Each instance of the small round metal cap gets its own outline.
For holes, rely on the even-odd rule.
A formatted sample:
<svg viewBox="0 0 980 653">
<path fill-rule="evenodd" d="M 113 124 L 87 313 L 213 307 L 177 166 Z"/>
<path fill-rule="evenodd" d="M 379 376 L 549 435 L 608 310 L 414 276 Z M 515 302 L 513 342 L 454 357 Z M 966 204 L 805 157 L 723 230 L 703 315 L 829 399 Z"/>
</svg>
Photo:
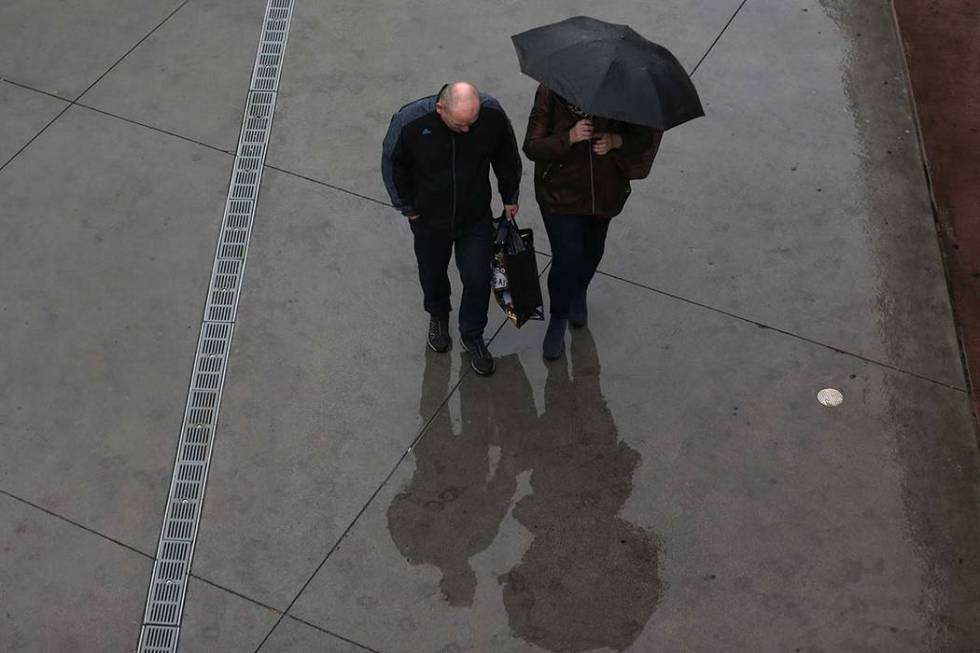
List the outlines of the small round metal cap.
<svg viewBox="0 0 980 653">
<path fill-rule="evenodd" d="M 841 392 L 832 388 L 821 389 L 817 394 L 817 399 L 823 406 L 834 407 L 841 405 L 843 401 L 843 396 Z"/>
</svg>

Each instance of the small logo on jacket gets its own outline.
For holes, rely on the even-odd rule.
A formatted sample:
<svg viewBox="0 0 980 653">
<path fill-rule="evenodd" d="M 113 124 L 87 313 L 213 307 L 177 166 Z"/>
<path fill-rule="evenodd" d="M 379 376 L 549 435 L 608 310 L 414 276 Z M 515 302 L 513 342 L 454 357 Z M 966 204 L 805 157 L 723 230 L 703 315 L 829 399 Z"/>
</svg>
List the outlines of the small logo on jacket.
<svg viewBox="0 0 980 653">
<path fill-rule="evenodd" d="M 421 133 L 424 137 L 424 135 L 429 135 L 432 133 L 430 129 L 428 127 L 424 127 Z"/>
</svg>

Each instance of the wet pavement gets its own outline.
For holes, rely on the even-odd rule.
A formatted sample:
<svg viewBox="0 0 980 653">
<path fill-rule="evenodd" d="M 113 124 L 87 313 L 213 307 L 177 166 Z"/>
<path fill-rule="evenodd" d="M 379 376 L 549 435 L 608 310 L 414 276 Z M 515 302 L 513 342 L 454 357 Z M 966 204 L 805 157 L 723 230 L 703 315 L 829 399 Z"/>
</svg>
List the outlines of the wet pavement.
<svg viewBox="0 0 980 653">
<path fill-rule="evenodd" d="M 567 358 L 547 365 L 540 357 L 541 322 L 516 330 L 492 307 L 496 376 L 475 378 L 458 348 L 443 356 L 429 352 L 408 227 L 387 205 L 378 170 L 380 143 L 392 111 L 452 78 L 467 78 L 499 98 L 522 138 L 535 84 L 518 73 L 509 34 L 596 8 L 584 3 L 297 1 L 243 289 L 181 636 L 181 651 L 479 652 L 680 651 L 970 651 L 980 642 L 980 455 L 900 50 L 889 2 L 722 0 L 615 3 L 596 17 L 627 24 L 673 50 L 693 76 L 708 115 L 667 134 L 654 170 L 612 226 L 605 261 L 591 291 L 591 325 L 570 335 Z M 217 0 L 75 4 L 11 0 L 0 9 L 0 330 L 6 336 L 0 362 L 0 651 L 118 651 L 135 649 L 242 111 L 265 1 Z M 521 219 L 543 236 L 526 165 Z M 825 408 L 815 394 L 830 386 L 844 393 L 841 407 Z M 541 269 L 548 265 L 547 238 L 539 237 Z"/>
</svg>

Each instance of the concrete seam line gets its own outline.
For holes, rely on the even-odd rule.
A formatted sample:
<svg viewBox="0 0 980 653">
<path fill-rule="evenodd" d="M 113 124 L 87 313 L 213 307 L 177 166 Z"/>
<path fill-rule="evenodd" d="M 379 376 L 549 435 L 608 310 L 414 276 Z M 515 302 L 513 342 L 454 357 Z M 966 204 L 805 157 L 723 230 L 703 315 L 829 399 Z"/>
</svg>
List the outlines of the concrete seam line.
<svg viewBox="0 0 980 653">
<path fill-rule="evenodd" d="M 781 328 L 768 324 L 709 305 L 636 281 L 597 269 L 596 274 L 658 294 L 702 309 L 711 311 L 739 321 L 820 347 L 827 349 L 841 355 L 851 357 L 866 363 L 909 376 L 960 393 L 968 393 L 967 389 L 948 383 L 854 352 Z"/>
<path fill-rule="evenodd" d="M 343 636 L 323 627 L 293 615 L 288 615 L 289 619 L 332 637 L 340 640 L 357 647 L 370 653 L 380 653 L 374 649 L 360 643 L 356 641 Z"/>
<path fill-rule="evenodd" d="M 153 556 L 132 545 L 127 544 L 80 522 L 60 514 L 52 510 L 4 489 L 0 489 L 0 495 L 12 500 L 59 521 L 81 530 L 91 535 L 123 548 L 146 559 L 152 560 Z"/>
<path fill-rule="evenodd" d="M 70 102 L 68 106 L 64 107 L 58 114 L 47 123 L 36 133 L 21 147 L 0 166 L 0 172 L 1 172 L 22 153 L 55 122 L 71 108 L 72 104 Z"/>
<path fill-rule="evenodd" d="M 0 167 L 0 173 L 15 159 L 22 153 L 43 133 L 53 124 L 61 118 L 84 95 L 115 68 L 124 59 L 176 14 L 190 0 L 184 0 L 176 7 L 159 23 L 145 35 L 74 99 L 68 100 L 46 92 L 37 91 L 65 101 L 69 104 L 43 127 L 22 147 L 4 163 Z M 29 87 L 11 82 L 12 84 L 25 88 Z M 0 77 L 4 82 L 6 79 Z"/>
<path fill-rule="evenodd" d="M 73 104 L 72 100 L 61 97 L 55 94 L 17 81 L 0 75 L 0 83 L 2 83 L 43 95 L 67 104 Z"/>
<path fill-rule="evenodd" d="M 183 0 L 164 18 L 158 24 L 131 47 L 121 56 L 106 70 L 78 95 L 72 100 L 72 104 L 76 103 L 102 80 L 108 75 L 124 60 L 183 8 L 190 0 Z"/>
<path fill-rule="evenodd" d="M 249 245 L 275 108 L 294 0 L 268 0 L 244 110 L 241 129 L 232 169 L 178 441 L 166 505 L 147 594 L 138 647 L 139 653 L 173 653 L 177 651 L 186 593 L 205 495 L 206 486 Z"/>
<path fill-rule="evenodd" d="M 742 0 L 741 2 L 727 22 L 700 59 L 690 72 L 688 77 L 693 77 L 697 71 L 716 45 L 745 5 L 748 0 Z"/>
<path fill-rule="evenodd" d="M 65 516 L 9 491 L 0 488 L 0 495 L 29 508 L 100 539 L 129 551 L 150 561 L 155 559 L 153 555 L 75 520 Z M 261 601 L 192 572 L 189 577 L 208 585 L 220 591 L 230 594 L 255 605 L 279 614 L 283 611 Z"/>
</svg>

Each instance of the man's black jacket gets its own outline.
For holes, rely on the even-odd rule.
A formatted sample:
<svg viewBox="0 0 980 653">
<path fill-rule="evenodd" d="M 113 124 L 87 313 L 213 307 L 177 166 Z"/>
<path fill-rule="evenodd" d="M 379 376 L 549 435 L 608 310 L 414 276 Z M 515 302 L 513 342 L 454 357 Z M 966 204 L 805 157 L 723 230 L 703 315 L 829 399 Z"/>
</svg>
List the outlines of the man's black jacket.
<svg viewBox="0 0 980 653">
<path fill-rule="evenodd" d="M 407 216 L 418 215 L 426 225 L 459 233 L 474 224 L 491 219 L 491 192 L 488 169 L 491 164 L 498 181 L 498 189 L 505 204 L 517 203 L 522 170 L 522 161 L 510 121 L 495 98 L 481 94 L 481 106 L 478 118 L 467 133 L 458 133 L 449 129 L 435 110 L 436 96 L 427 97 L 403 106 L 393 117 L 383 144 L 382 171 L 385 185 L 395 207 Z"/>
</svg>

